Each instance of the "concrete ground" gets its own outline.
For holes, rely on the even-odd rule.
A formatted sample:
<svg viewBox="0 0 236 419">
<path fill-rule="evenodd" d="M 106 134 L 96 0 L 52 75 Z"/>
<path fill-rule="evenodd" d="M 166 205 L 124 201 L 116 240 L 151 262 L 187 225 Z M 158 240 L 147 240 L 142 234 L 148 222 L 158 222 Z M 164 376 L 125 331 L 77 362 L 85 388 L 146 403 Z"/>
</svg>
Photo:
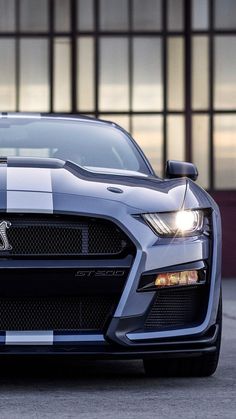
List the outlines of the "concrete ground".
<svg viewBox="0 0 236 419">
<path fill-rule="evenodd" d="M 70 363 L 72 362 L 54 362 L 50 364 L 36 360 L 30 363 L 26 361 L 18 361 L 0 362 L 0 419 L 23 418 L 114 418 L 182 418 L 186 419 L 195 418 L 236 418 L 236 280 L 226 280 L 223 285 L 224 308 L 223 341 L 219 367 L 215 375 L 209 378 L 179 379 L 155 379 L 145 378 L 141 361 L 123 361 L 115 362 L 109 361 Z"/>
</svg>

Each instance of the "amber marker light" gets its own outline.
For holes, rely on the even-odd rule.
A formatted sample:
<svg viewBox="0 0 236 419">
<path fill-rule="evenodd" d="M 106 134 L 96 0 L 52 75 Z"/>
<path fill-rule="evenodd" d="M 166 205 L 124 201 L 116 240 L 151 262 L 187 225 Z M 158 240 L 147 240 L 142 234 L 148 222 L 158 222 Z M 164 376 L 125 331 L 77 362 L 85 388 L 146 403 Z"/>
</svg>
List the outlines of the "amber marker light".
<svg viewBox="0 0 236 419">
<path fill-rule="evenodd" d="M 166 273 L 162 273 L 158 274 L 155 280 L 155 286 L 159 288 L 166 287 L 177 286 L 181 286 L 194 285 L 198 283 L 198 272 L 199 271 L 195 270 L 188 271 L 176 272 Z"/>
</svg>

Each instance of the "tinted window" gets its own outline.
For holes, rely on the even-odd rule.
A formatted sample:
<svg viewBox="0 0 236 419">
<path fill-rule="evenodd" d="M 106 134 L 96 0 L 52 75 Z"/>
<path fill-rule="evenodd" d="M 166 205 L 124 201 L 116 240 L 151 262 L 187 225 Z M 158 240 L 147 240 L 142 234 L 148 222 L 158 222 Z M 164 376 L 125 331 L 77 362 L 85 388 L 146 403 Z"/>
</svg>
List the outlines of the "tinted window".
<svg viewBox="0 0 236 419">
<path fill-rule="evenodd" d="M 98 168 L 108 168 L 149 173 L 149 171 L 141 155 L 132 142 L 122 131 L 110 125 L 100 124 L 88 120 L 81 122 L 73 120 L 53 119 L 48 118 L 40 119 L 9 118 L 0 120 L 0 156 L 11 156 L 50 157 L 73 161 L 80 166 Z"/>
</svg>

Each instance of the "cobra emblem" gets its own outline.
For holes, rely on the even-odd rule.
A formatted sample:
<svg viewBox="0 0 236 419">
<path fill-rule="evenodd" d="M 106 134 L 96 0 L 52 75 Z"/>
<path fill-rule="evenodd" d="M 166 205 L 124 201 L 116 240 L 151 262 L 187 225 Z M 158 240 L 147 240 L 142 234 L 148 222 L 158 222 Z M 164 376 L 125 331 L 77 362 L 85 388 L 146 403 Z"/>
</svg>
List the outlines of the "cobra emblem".
<svg viewBox="0 0 236 419">
<path fill-rule="evenodd" d="M 6 232 L 6 230 L 10 228 L 11 224 L 11 222 L 7 221 L 2 221 L 0 224 L 0 238 L 2 242 L 1 244 L 0 242 L 0 251 L 9 250 L 13 249 L 12 248 L 12 247 L 9 243 Z"/>
</svg>

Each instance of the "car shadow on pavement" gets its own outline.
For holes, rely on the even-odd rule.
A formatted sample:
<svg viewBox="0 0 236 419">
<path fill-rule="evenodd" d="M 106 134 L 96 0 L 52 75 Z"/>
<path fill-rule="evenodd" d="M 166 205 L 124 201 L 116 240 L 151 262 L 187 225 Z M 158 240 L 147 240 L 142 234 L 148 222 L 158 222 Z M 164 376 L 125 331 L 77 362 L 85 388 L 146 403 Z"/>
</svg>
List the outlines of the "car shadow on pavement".
<svg viewBox="0 0 236 419">
<path fill-rule="evenodd" d="M 76 381 L 81 380 L 82 383 L 85 380 L 97 381 L 105 379 L 119 380 L 121 378 L 132 378 L 136 379 L 145 377 L 142 361 L 140 360 L 123 361 L 103 360 L 80 360 L 73 357 L 59 357 L 35 356 L 31 357 L 23 356 L 17 357 L 9 356 L 0 357 L 0 385 L 7 379 L 9 382 L 11 378 L 20 381 L 23 377 L 25 381 L 32 381 L 37 380 L 44 381 L 52 380 L 60 382 L 69 380 L 72 381 Z"/>
<path fill-rule="evenodd" d="M 151 386 L 153 381 L 170 382 L 173 389 L 174 383 L 178 386 L 179 380 L 183 381 L 190 380 L 187 378 L 155 378 L 145 377 L 142 360 L 83 360 L 79 360 L 73 357 L 68 358 L 64 357 L 37 357 L 39 356 L 29 357 L 25 356 L 21 357 L 11 357 L 0 359 L 0 388 L 6 384 L 22 385 L 21 384 L 34 386 L 34 384 L 51 385 L 55 388 L 59 388 L 70 385 L 71 387 L 78 386 L 99 388 L 101 386 L 107 389 L 111 384 L 118 388 L 126 383 L 129 387 L 139 386 L 141 382 L 145 382 L 146 387 L 149 381 Z M 214 380 L 215 375 L 209 379 Z M 194 380 L 207 380 L 195 378 Z"/>
</svg>

